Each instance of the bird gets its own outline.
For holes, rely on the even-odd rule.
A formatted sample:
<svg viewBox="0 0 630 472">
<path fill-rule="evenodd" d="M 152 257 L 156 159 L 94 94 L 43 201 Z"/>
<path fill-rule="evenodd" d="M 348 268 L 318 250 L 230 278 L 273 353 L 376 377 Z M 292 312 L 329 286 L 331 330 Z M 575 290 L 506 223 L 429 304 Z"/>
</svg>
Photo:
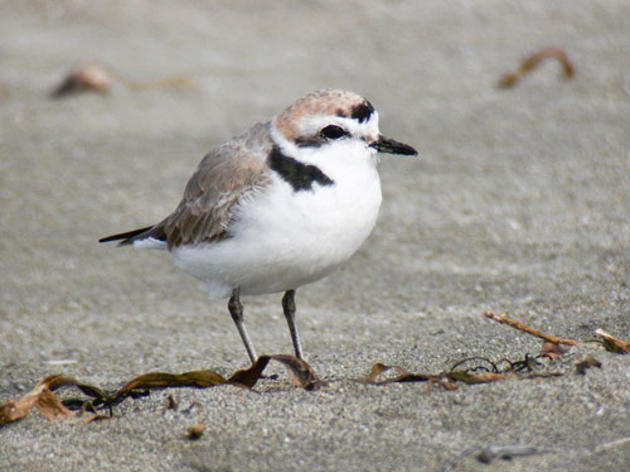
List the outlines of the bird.
<svg viewBox="0 0 630 472">
<path fill-rule="evenodd" d="M 257 123 L 243 133 L 211 149 L 203 158 L 186 185 L 182 199 L 174 211 L 156 224 L 98 239 L 101 243 L 117 241 L 119 246 L 168 250 L 176 266 L 201 281 L 211 299 L 228 299 L 228 308 L 252 364 L 258 357 L 245 325 L 241 296 L 283 292 L 282 305 L 296 357 L 303 359 L 302 344 L 296 324 L 295 290 L 327 276 L 351 257 L 368 237 L 375 225 L 382 199 L 381 186 L 377 166 L 380 153 L 408 156 L 419 154 L 413 147 L 382 135 L 379 130 L 379 114 L 369 100 L 354 92 L 330 89 L 309 92 L 268 121 Z"/>
</svg>

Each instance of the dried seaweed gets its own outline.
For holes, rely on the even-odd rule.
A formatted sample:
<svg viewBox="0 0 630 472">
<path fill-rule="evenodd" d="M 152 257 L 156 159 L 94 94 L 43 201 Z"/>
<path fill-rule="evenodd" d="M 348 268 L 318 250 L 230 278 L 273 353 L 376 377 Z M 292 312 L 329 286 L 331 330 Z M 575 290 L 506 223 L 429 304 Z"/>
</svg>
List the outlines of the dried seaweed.
<svg viewBox="0 0 630 472">
<path fill-rule="evenodd" d="M 571 79 L 575 74 L 575 68 L 564 50 L 554 47 L 546 47 L 528 56 L 519 66 L 515 71 L 503 75 L 499 80 L 497 84 L 498 88 L 509 88 L 513 87 L 519 83 L 537 67 L 543 61 L 547 59 L 556 59 L 562 66 L 561 77 L 564 81 Z"/>
<path fill-rule="evenodd" d="M 521 456 L 525 456 L 541 454 L 545 454 L 553 452 L 552 450 L 545 450 L 535 447 L 515 445 L 508 446 L 489 446 L 481 450 L 476 457 L 479 462 L 486 464 L 488 464 L 498 458 L 505 460 L 510 460 L 514 457 Z"/>
<path fill-rule="evenodd" d="M 575 365 L 576 373 L 580 375 L 585 375 L 587 369 L 594 367 L 601 368 L 602 364 L 601 362 L 592 356 L 588 356 L 583 360 Z"/>
<path fill-rule="evenodd" d="M 512 327 L 529 334 L 540 338 L 546 341 L 541 350 L 541 355 L 545 356 L 553 360 L 567 351 L 559 345 L 562 344 L 572 346 L 582 343 L 576 340 L 560 338 L 547 334 L 523 324 L 515 319 L 508 317 L 506 313 L 498 314 L 491 309 L 483 313 L 485 317 Z M 630 342 L 618 338 L 613 336 L 601 329 L 597 329 L 594 333 L 602 339 L 597 340 L 607 351 L 620 354 L 630 353 Z"/>
<path fill-rule="evenodd" d="M 0 405 L 0 425 L 6 423 L 18 420 L 25 417 L 34 407 L 49 420 L 54 421 L 71 417 L 76 414 L 65 406 L 53 392 L 56 389 L 64 386 L 73 385 L 77 387 L 85 393 L 92 396 L 101 395 L 102 393 L 99 389 L 81 383 L 72 377 L 65 376 L 57 374 L 53 374 L 46 377 L 37 383 L 35 387 L 28 393 L 19 399 L 10 401 Z"/>
<path fill-rule="evenodd" d="M 567 352 L 567 349 L 564 348 L 559 344 L 548 341 L 543 343 L 541 350 L 541 355 L 547 357 L 552 360 L 553 360 Z"/>
<path fill-rule="evenodd" d="M 99 409 L 107 408 L 111 418 L 113 407 L 128 397 L 135 398 L 148 395 L 151 389 L 177 387 L 207 388 L 226 384 L 253 389 L 271 359 L 281 363 L 288 369 L 296 387 L 315 391 L 325 384 L 305 361 L 290 355 L 261 355 L 249 368 L 236 371 L 228 379 L 211 370 L 199 370 L 176 374 L 164 372 L 152 372 L 141 375 L 127 382 L 115 392 L 108 393 L 95 386 L 83 383 L 72 377 L 59 374 L 50 375 L 41 380 L 29 393 L 16 400 L 12 400 L 0 405 L 0 425 L 23 418 L 34 408 L 51 421 L 71 418 L 76 422 L 86 422 L 108 418 L 98 413 Z M 545 359 L 552 361 L 567 351 L 561 345 L 577 345 L 577 340 L 559 338 L 531 328 L 509 317 L 504 313 L 499 315 L 492 311 L 487 311 L 483 314 L 488 318 L 508 325 L 522 331 L 545 340 L 540 354 L 536 356 L 528 354 L 518 360 L 502 359 L 495 361 L 479 356 L 469 357 L 458 361 L 448 370 L 435 374 L 413 373 L 398 365 L 374 364 L 367 376 L 354 380 L 363 383 L 377 385 L 386 385 L 394 383 L 427 382 L 427 393 L 436 385 L 448 390 L 455 390 L 462 383 L 474 385 L 511 379 L 524 379 L 556 377 L 563 374 L 556 372 L 537 372 Z M 599 329 L 595 333 L 602 338 L 604 346 L 611 352 L 630 353 L 630 344 Z M 73 398 L 61 400 L 53 392 L 62 387 L 75 387 L 89 398 Z M 577 373 L 583 375 L 591 367 L 601 368 L 601 363 L 591 355 L 575 365 Z M 165 409 L 177 409 L 177 403 L 170 394 Z M 394 371 L 394 375 L 383 377 L 385 373 Z"/>
<path fill-rule="evenodd" d="M 141 375 L 124 384 L 121 388 L 112 394 L 108 394 L 97 387 L 83 383 L 72 377 L 56 374 L 51 375 L 41 380 L 31 392 L 19 399 L 10 401 L 0 405 L 0 425 L 21 419 L 35 408 L 51 421 L 78 416 L 69 406 L 76 406 L 80 414 L 90 411 L 95 412 L 104 406 L 112 417 L 112 407 L 129 397 L 135 398 L 148 395 L 151 389 L 174 387 L 183 387 L 206 388 L 224 384 L 230 384 L 251 389 L 261 377 L 269 360 L 275 360 L 287 367 L 297 387 L 312 390 L 320 388 L 323 384 L 314 371 L 306 362 L 293 356 L 280 354 L 261 356 L 247 369 L 237 371 L 227 379 L 215 372 L 207 370 L 192 371 L 179 374 L 160 372 L 152 372 Z M 53 393 L 57 388 L 73 385 L 93 400 L 79 399 L 61 400 Z M 86 420 L 102 419 L 101 415 L 95 414 Z"/>
<path fill-rule="evenodd" d="M 630 342 L 622 340 L 613 336 L 601 329 L 596 329 L 595 334 L 603 338 L 603 343 L 604 347 L 607 351 L 622 354 L 630 353 Z"/>
<path fill-rule="evenodd" d="M 489 310 L 484 312 L 484 316 L 495 321 L 505 324 L 542 339 L 555 344 L 577 345 L 578 341 L 570 339 L 565 339 L 546 334 L 540 331 L 525 325 L 509 317 L 504 313 L 498 314 L 493 311 Z"/>
<path fill-rule="evenodd" d="M 51 97 L 56 98 L 61 98 L 81 92 L 96 92 L 102 94 L 108 93 L 113 82 L 114 76 L 107 68 L 100 64 L 95 62 L 89 62 L 78 66 L 69 72 L 55 89 L 51 93 Z"/>
<path fill-rule="evenodd" d="M 152 88 L 175 87 L 193 90 L 199 89 L 197 85 L 193 79 L 187 75 L 183 74 L 174 75 L 169 77 L 156 79 L 148 81 L 136 81 L 124 78 L 120 73 L 115 72 L 112 68 L 95 61 L 80 64 L 80 65 L 71 70 L 51 92 L 50 95 L 53 98 L 62 98 L 82 92 L 95 92 L 101 94 L 107 94 L 116 80 L 126 85 L 131 89 L 138 90 Z"/>
<path fill-rule="evenodd" d="M 457 383 L 474 384 L 489 383 L 509 379 L 524 379 L 557 377 L 563 374 L 556 372 L 532 372 L 542 364 L 536 360 L 544 356 L 533 357 L 526 353 L 525 358 L 514 361 L 506 359 L 496 362 L 486 358 L 477 356 L 463 359 L 455 363 L 449 370 L 436 374 L 412 373 L 400 366 L 393 366 L 377 363 L 373 365 L 370 372 L 366 377 L 355 379 L 357 382 L 376 385 L 387 385 L 392 383 L 413 382 L 428 382 L 428 392 L 434 384 L 448 390 L 454 390 L 458 388 Z M 379 375 L 393 369 L 397 375 L 380 380 Z M 506 364 L 506 368 L 501 370 L 498 366 L 500 362 Z M 464 365 L 471 362 L 475 362 L 468 367 Z"/>
</svg>

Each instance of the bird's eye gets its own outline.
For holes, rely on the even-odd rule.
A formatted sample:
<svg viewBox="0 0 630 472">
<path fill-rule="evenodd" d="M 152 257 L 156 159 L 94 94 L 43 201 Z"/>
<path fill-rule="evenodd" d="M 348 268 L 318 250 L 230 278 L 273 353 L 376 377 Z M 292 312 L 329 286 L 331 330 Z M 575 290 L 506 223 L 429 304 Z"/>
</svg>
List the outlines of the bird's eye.
<svg viewBox="0 0 630 472">
<path fill-rule="evenodd" d="M 322 129 L 320 133 L 323 137 L 331 139 L 338 139 L 342 137 L 347 134 L 345 130 L 339 126 L 333 125 L 328 125 Z"/>
</svg>

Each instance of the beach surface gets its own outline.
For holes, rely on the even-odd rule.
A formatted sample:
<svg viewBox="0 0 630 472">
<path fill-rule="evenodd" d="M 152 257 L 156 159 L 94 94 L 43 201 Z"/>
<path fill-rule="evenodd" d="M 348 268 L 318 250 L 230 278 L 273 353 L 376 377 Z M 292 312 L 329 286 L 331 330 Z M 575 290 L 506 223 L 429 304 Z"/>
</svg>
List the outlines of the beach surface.
<svg viewBox="0 0 630 472">
<path fill-rule="evenodd" d="M 358 253 L 332 276 L 297 291 L 298 321 L 307 361 L 327 384 L 314 392 L 296 387 L 282 365 L 272 362 L 253 391 L 229 385 L 205 389 L 167 388 L 113 406 L 113 418 L 85 423 L 69 420 L 51 422 L 37 412 L 0 427 L 0 471 L 242 471 L 246 470 L 445 471 L 627 471 L 630 460 L 630 357 L 606 351 L 593 342 L 596 328 L 630 340 L 630 3 L 621 0 L 443 1 L 262 2 L 115 1 L 0 2 L 0 404 L 23 396 L 48 374 L 62 373 L 111 392 L 139 374 L 210 369 L 226 377 L 249 363 L 224 301 L 210 301 L 199 283 L 174 267 L 167 253 L 97 244 L 100 237 L 156 223 L 176 207 L 188 178 L 207 150 L 273 115 L 310 90 L 329 87 L 352 90 L 369 98 L 379 111 L 382 134 L 417 147 L 419 158 L 383 156 L 380 167 L 384 199 L 376 229 Z M 553 361 L 542 357 L 506 380 L 471 385 L 455 381 L 453 391 L 438 382 L 362 383 L 374 364 L 399 365 L 413 373 L 438 374 L 469 358 L 466 366 L 505 367 L 540 354 L 542 340 L 484 317 L 486 311 L 503 312 L 536 330 L 581 342 Z M 259 353 L 292 353 L 278 294 L 243 298 L 246 323 Z M 88 92 L 55 99 L 49 95 L 73 67 L 90 61 L 103 65 L 112 78 L 107 94 Z M 498 88 L 497 81 L 529 55 L 546 47 L 563 49 L 574 68 L 573 78 L 564 80 L 559 62 L 550 58 L 511 89 Z M 578 373 L 575 366 L 590 355 L 602 363 Z M 74 388 L 58 391 L 61 398 L 89 398 Z M 188 429 L 197 423 L 206 426 L 200 438 L 190 439 Z"/>
</svg>

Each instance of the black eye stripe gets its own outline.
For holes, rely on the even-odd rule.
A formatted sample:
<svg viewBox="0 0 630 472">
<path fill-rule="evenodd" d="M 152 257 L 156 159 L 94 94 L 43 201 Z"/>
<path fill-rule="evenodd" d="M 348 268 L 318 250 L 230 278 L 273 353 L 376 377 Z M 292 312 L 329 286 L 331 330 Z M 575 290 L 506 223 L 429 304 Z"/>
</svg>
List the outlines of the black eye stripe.
<svg viewBox="0 0 630 472">
<path fill-rule="evenodd" d="M 339 126 L 335 125 L 328 125 L 321 130 L 320 134 L 324 137 L 330 139 L 338 139 L 348 134 L 344 129 Z"/>
</svg>

